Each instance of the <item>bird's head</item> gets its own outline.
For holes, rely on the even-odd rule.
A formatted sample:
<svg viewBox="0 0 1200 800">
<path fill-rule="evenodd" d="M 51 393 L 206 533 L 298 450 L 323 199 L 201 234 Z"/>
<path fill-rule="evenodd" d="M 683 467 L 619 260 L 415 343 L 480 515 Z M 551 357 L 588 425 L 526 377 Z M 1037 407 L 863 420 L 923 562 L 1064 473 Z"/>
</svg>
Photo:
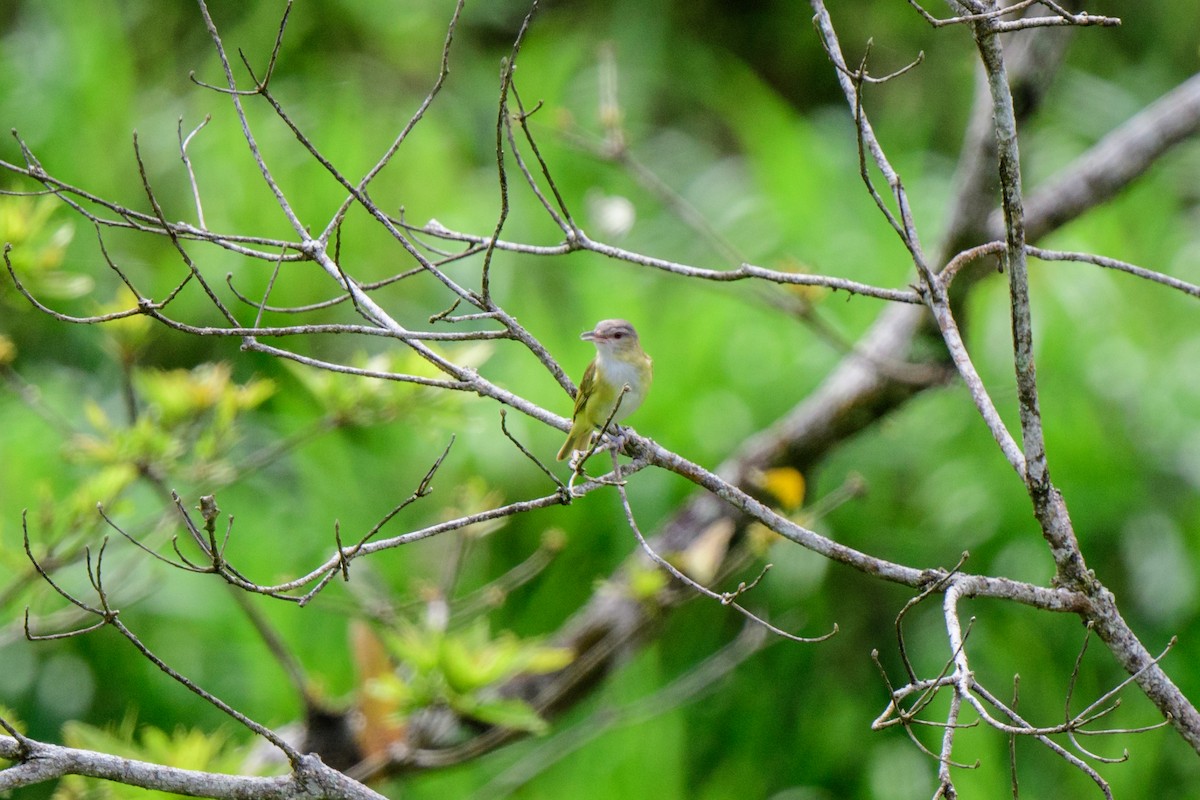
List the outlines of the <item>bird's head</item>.
<svg viewBox="0 0 1200 800">
<path fill-rule="evenodd" d="M 640 349 L 638 334 L 630 322 L 620 319 L 611 319 L 598 322 L 593 330 L 582 333 L 580 339 L 593 342 L 599 350 L 611 352 L 615 354 L 635 351 Z"/>
</svg>

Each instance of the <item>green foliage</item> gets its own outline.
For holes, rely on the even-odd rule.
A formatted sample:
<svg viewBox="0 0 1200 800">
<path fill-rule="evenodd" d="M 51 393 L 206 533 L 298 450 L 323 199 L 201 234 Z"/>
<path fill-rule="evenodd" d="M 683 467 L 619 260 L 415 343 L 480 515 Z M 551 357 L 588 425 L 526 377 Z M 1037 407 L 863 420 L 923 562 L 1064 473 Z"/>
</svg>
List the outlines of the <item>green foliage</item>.
<svg viewBox="0 0 1200 800">
<path fill-rule="evenodd" d="M 373 685 L 366 687 L 368 694 L 393 706 L 402 719 L 419 710 L 444 705 L 467 717 L 485 723 L 536 733 L 544 733 L 548 726 L 529 705 L 519 700 L 495 697 L 489 690 L 517 674 L 540 674 L 561 669 L 571 662 L 573 655 L 567 649 L 545 646 L 534 640 L 522 640 L 508 632 L 492 638 L 486 619 L 479 619 L 457 632 L 403 623 L 396 632 L 385 635 L 384 641 L 401 663 L 404 674 L 393 672 L 374 679 Z"/>
<path fill-rule="evenodd" d="M 4 705 L 0 705 L 0 716 L 14 729 L 22 734 L 27 733 L 26 727 L 17 714 L 11 709 Z"/>
<path fill-rule="evenodd" d="M 25 288 L 36 297 L 52 300 L 74 299 L 88 294 L 95 284 L 91 276 L 62 269 L 68 247 L 74 237 L 74 223 L 60 222 L 52 226 L 52 218 L 61 208 L 60 202 L 52 197 L 0 196 L 0 246 L 12 247 L 5 255 L 6 261 Z M 10 281 L 5 281 L 0 289 L 0 297 L 10 309 L 28 309 L 27 301 L 19 296 Z"/>
<path fill-rule="evenodd" d="M 636 564 L 631 568 L 625 584 L 630 594 L 637 600 L 646 601 L 653 599 L 669 584 L 669 575 L 655 566 Z"/>
<path fill-rule="evenodd" d="M 117 496 L 141 474 L 156 476 L 170 475 L 201 483 L 216 481 L 227 482 L 236 471 L 232 456 L 241 433 L 238 427 L 239 416 L 265 402 L 276 390 L 271 380 L 255 379 L 242 384 L 234 383 L 229 365 L 207 363 L 190 370 L 137 369 L 131 377 L 142 409 L 131 424 L 116 423 L 98 403 L 86 401 L 82 411 L 93 432 L 76 435 L 70 447 L 71 456 L 81 463 L 99 469 L 86 492 L 105 487 L 110 493 L 101 497 Z"/>
<path fill-rule="evenodd" d="M 65 745 L 176 768 L 230 774 L 244 773 L 247 754 L 246 748 L 232 741 L 227 731 L 208 732 L 180 727 L 169 733 L 151 726 L 139 726 L 131 713 L 117 726 L 105 729 L 78 722 L 67 723 L 63 730 L 63 741 Z M 60 781 L 52 800 L 172 800 L 179 796 L 172 793 L 145 790 L 103 780 L 68 775 Z"/>
</svg>

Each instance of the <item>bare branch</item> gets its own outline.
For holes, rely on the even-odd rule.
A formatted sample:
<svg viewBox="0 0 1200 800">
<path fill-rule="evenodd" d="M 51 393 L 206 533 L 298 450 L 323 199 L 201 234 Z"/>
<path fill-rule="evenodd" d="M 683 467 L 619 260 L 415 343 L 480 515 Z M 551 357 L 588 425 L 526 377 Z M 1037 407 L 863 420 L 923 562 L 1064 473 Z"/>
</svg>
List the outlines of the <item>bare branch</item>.
<svg viewBox="0 0 1200 800">
<path fill-rule="evenodd" d="M 627 522 L 634 533 L 643 551 L 651 560 L 675 579 L 697 592 L 735 609 L 749 620 L 776 635 L 794 642 L 813 643 L 824 641 L 830 638 L 839 631 L 836 622 L 829 633 L 813 638 L 800 637 L 785 631 L 773 625 L 736 602 L 734 598 L 746 591 L 748 587 L 743 586 L 733 593 L 717 593 L 702 585 L 683 573 L 654 551 L 641 532 L 635 520 L 625 487 L 624 482 L 620 480 L 620 470 L 615 450 L 612 455 L 614 467 L 615 484 L 621 500 Z"/>
<path fill-rule="evenodd" d="M 241 101 L 243 93 L 238 89 L 227 54 L 205 0 L 198 0 L 200 10 L 224 72 L 229 96 L 242 129 L 242 133 L 261 175 L 296 234 L 301 237 L 307 237 L 305 226 L 295 213 L 286 197 L 267 166 L 252 131 Z M 266 84 L 262 83 L 250 94 L 257 94 L 266 90 Z M 283 25 L 281 22 L 279 38 L 282 39 Z M 289 12 L 285 11 L 284 23 Z"/>
<path fill-rule="evenodd" d="M 188 147 L 193 139 L 211 120 L 211 115 L 206 115 L 203 121 L 184 138 L 182 127 L 183 118 L 179 116 L 178 125 L 178 132 L 181 159 L 187 172 L 192 191 L 197 213 L 197 219 L 200 229 L 207 229 L 198 185 L 195 174 L 188 152 Z"/>
<path fill-rule="evenodd" d="M 291 775 L 280 777 L 237 776 L 184 769 L 25 739 L 21 741 L 8 736 L 0 736 L 0 758 L 15 761 L 14 765 L 0 771 L 0 791 L 8 791 L 52 780 L 68 775 L 77 775 L 113 781 L 152 790 L 227 800 L 252 797 L 262 800 L 299 800 L 317 793 L 321 796 L 343 800 L 384 800 L 383 796 L 325 766 L 315 756 L 302 756 L 300 765 Z"/>
<path fill-rule="evenodd" d="M 1006 33 L 1051 26 L 1118 26 L 1122 23 L 1119 18 L 1096 15 L 1085 13 L 1073 14 L 1052 0 L 1023 0 L 976 13 L 965 13 L 949 18 L 938 18 L 930 13 L 916 0 L 908 0 L 909 4 L 928 22 L 935 28 L 948 26 L 986 22 L 994 31 Z M 1035 5 L 1045 5 L 1053 14 L 1046 16 L 1028 16 L 1015 20 L 1003 20 L 999 18 L 1025 11 Z M 951 0 L 952 7 L 961 5 Z"/>
<path fill-rule="evenodd" d="M 1017 127 L 1008 77 L 998 34 L 984 20 L 972 22 L 992 101 L 998 153 L 1002 206 L 1005 220 L 1006 246 L 1005 264 L 1009 280 L 1015 367 L 1022 433 L 1022 449 L 1026 464 L 1023 475 L 1040 521 L 1049 537 L 1051 527 L 1046 513 L 1047 499 L 1053 490 L 1048 474 L 1033 352 L 1033 340 L 1025 246 L 1025 214 L 1017 140 Z"/>
<path fill-rule="evenodd" d="M 1070 261 L 1086 263 L 1123 272 L 1176 289 L 1194 297 L 1200 298 L 1200 286 L 1151 270 L 1121 261 L 1093 254 L 1047 250 L 1029 245 L 1026 249 L 1029 254 L 1043 261 Z"/>
<path fill-rule="evenodd" d="M 466 0 L 457 0 L 449 22 L 441 53 L 440 66 L 435 82 L 422 102 L 403 127 L 392 143 L 375 164 L 351 190 L 349 195 L 343 202 L 319 238 L 323 241 L 327 241 L 329 236 L 344 217 L 352 203 L 356 201 L 362 202 L 369 184 L 388 164 L 411 132 L 424 116 L 440 92 L 450 71 L 450 51 L 456 29 Z"/>
<path fill-rule="evenodd" d="M 1033 242 L 1115 196 L 1172 148 L 1194 136 L 1200 129 L 1200 72 L 1168 92 L 1115 129 L 1036 190 L 1025 204 L 1027 238 Z M 1000 220 L 992 220 L 991 227 L 998 232 Z"/>
</svg>

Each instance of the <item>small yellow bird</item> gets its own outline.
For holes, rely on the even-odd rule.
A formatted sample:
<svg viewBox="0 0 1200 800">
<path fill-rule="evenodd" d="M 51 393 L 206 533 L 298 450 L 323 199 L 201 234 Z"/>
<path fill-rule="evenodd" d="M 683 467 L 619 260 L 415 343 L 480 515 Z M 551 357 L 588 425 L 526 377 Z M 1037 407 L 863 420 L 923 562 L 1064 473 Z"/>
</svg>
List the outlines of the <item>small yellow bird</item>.
<svg viewBox="0 0 1200 800">
<path fill-rule="evenodd" d="M 619 398 L 620 405 L 612 421 L 617 422 L 627 417 L 641 405 L 647 394 L 652 380 L 652 360 L 640 347 L 638 335 L 631 323 L 620 318 L 598 322 L 594 329 L 581 334 L 579 338 L 595 343 L 597 353 L 595 358 L 586 368 L 576 396 L 570 432 L 557 457 L 560 461 L 566 459 L 573 451 L 587 449 L 593 429 L 606 424 Z M 622 396 L 622 391 L 627 384 L 630 390 Z"/>
</svg>

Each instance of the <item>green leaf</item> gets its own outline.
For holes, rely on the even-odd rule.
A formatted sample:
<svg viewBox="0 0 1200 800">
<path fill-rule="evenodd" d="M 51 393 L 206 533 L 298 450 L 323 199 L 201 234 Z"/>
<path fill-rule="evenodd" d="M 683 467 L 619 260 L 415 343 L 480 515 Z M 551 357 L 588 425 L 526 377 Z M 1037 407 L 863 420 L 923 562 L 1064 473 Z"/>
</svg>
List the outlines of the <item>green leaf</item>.
<svg viewBox="0 0 1200 800">
<path fill-rule="evenodd" d="M 543 674 L 563 669 L 575 660 L 575 652 L 569 648 L 548 646 L 538 646 L 536 647 L 527 647 L 525 651 L 526 658 L 521 671 L 534 674 Z"/>
<path fill-rule="evenodd" d="M 397 631 L 384 631 L 382 635 L 385 643 L 396 658 L 417 672 L 428 674 L 437 670 L 439 663 L 439 652 L 442 633 L 423 629 L 403 621 Z"/>
<path fill-rule="evenodd" d="M 488 685 L 504 675 L 513 657 L 513 648 L 502 643 L 485 644 L 481 645 L 469 636 L 448 636 L 443 640 L 440 652 L 439 665 L 450 689 L 455 692 L 465 694 Z"/>
<path fill-rule="evenodd" d="M 530 706 L 522 701 L 514 699 L 497 699 L 457 708 L 462 713 L 474 719 L 495 726 L 537 734 L 544 734 L 549 728 L 548 723 Z"/>
</svg>

